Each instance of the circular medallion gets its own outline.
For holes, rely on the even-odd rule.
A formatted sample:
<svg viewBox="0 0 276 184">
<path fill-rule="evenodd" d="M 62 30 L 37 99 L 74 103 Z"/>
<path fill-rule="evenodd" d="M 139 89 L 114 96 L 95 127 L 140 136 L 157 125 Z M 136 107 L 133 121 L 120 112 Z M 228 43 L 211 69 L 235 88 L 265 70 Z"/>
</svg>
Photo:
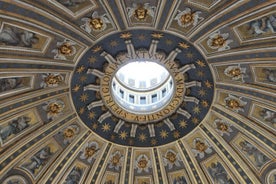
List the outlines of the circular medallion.
<svg viewBox="0 0 276 184">
<path fill-rule="evenodd" d="M 109 36 L 95 44 L 80 60 L 72 77 L 71 84 L 71 95 L 76 109 L 82 121 L 96 133 L 106 139 L 118 144 L 145 147 L 162 145 L 176 140 L 184 136 L 196 127 L 206 115 L 212 102 L 213 96 L 213 79 L 208 65 L 200 53 L 188 42 L 174 35 L 163 33 L 157 33 L 146 30 L 135 30 L 125 33 L 116 33 Z"/>
</svg>

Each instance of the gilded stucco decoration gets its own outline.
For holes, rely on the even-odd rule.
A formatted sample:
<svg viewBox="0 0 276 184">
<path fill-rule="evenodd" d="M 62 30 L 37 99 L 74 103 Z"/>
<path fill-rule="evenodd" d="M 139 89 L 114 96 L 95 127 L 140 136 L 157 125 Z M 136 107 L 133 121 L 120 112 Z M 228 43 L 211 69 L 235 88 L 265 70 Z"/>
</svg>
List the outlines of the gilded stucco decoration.
<svg viewBox="0 0 276 184">
<path fill-rule="evenodd" d="M 192 0 L 180 1 L 158 0 L 141 0 L 137 1 L 123 0 L 0 0 L 0 183 L 7 184 L 70 184 L 74 183 L 111 184 L 172 184 L 183 183 L 196 184 L 219 183 L 276 184 L 276 61 L 276 20 L 275 5 L 274 1 L 234 0 Z M 155 86 L 159 91 L 144 90 L 147 85 L 142 81 L 138 89 L 143 92 L 134 97 L 127 86 L 121 93 L 122 85 L 116 76 L 123 67 L 132 63 L 145 61 L 155 63 L 169 73 L 167 83 Z M 158 72 L 147 66 L 139 75 L 145 77 L 148 70 L 153 74 Z M 155 100 L 167 94 L 172 94 L 157 106 Z M 126 83 L 135 86 L 136 82 L 128 73 Z M 125 102 L 135 102 L 137 106 L 127 106 Z M 151 83 L 156 85 L 156 78 L 152 78 Z M 124 94 L 119 99 L 114 96 Z M 141 107 L 146 102 L 148 106 Z"/>
</svg>

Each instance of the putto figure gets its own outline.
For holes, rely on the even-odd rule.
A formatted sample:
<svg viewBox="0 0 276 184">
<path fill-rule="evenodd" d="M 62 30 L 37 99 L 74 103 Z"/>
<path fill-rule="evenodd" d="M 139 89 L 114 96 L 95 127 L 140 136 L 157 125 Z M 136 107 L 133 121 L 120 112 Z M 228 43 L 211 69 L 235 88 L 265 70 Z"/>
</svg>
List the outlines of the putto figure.
<svg viewBox="0 0 276 184">
<path fill-rule="evenodd" d="M 175 18 L 173 19 L 177 21 L 177 22 L 180 27 L 184 27 L 184 28 L 188 27 L 192 25 L 193 27 L 197 25 L 198 25 L 199 21 L 203 20 L 203 17 L 200 17 L 201 11 L 197 11 L 191 12 L 193 11 L 189 8 L 187 8 L 182 11 L 178 10 L 177 12 L 178 12 Z"/>
<path fill-rule="evenodd" d="M 239 98 L 230 94 L 229 93 L 228 98 L 227 96 L 224 100 L 225 104 L 225 106 L 228 108 L 236 112 L 240 112 L 238 111 L 244 112 L 244 108 L 247 103 L 248 102 L 246 102 L 242 100 L 241 101 L 242 97 L 239 97 Z"/>
<path fill-rule="evenodd" d="M 227 39 L 229 38 L 229 33 L 225 33 L 221 34 L 220 31 L 218 31 L 213 33 L 209 36 L 209 37 L 207 41 L 207 45 L 212 49 L 219 51 L 229 50 L 230 48 L 229 44 L 234 41 L 232 40 Z"/>
<path fill-rule="evenodd" d="M 224 74 L 229 77 L 233 80 L 237 81 L 238 80 L 242 80 L 240 81 L 244 82 L 244 78 L 246 75 L 246 68 L 239 67 L 241 66 L 239 65 L 235 65 L 237 66 L 232 65 L 234 66 L 229 66 L 224 70 Z"/>
<path fill-rule="evenodd" d="M 90 142 L 87 142 L 81 151 L 80 159 L 85 160 L 89 163 L 91 164 L 93 160 L 98 155 L 98 151 L 100 150 L 98 143 L 94 141 Z"/>
<path fill-rule="evenodd" d="M 70 40 L 66 39 L 65 40 L 61 42 L 57 42 L 56 47 L 57 45 L 57 48 L 52 50 L 52 53 L 55 53 L 54 59 L 64 60 L 68 60 L 67 59 L 68 56 L 72 56 L 76 54 L 76 47 L 73 45 L 76 45 L 76 43 Z"/>
<path fill-rule="evenodd" d="M 152 6 L 148 3 L 143 4 L 139 4 L 133 3 L 132 7 L 127 7 L 128 16 L 129 18 L 133 17 L 138 21 L 146 21 L 146 20 L 149 16 L 153 18 L 155 14 L 156 8 L 155 6 Z"/>
<path fill-rule="evenodd" d="M 108 23 L 111 23 L 108 18 L 107 15 L 108 14 L 99 15 L 97 11 L 96 11 L 92 14 L 91 18 L 85 17 L 80 20 L 86 22 L 82 25 L 80 27 L 88 33 L 90 34 L 92 31 L 96 31 L 97 32 L 102 31 L 106 29 Z"/>
<path fill-rule="evenodd" d="M 177 153 L 171 149 L 168 149 L 166 152 L 165 156 L 163 158 L 164 166 L 168 166 L 168 169 L 172 169 L 174 166 L 179 167 L 181 166 L 181 158 L 179 153 Z"/>
<path fill-rule="evenodd" d="M 80 131 L 80 127 L 78 126 L 79 125 L 73 124 L 69 126 L 63 131 L 63 143 L 66 145 L 70 144 L 76 137 L 79 133 Z"/>
<path fill-rule="evenodd" d="M 47 102 L 46 103 L 42 108 L 47 112 L 47 116 L 48 120 L 52 120 L 56 118 L 60 115 L 61 115 L 65 107 L 65 105 L 63 101 L 62 100 L 58 100 L 54 99 L 55 100 L 51 100 Z"/>
<path fill-rule="evenodd" d="M 25 47 L 32 48 L 33 44 L 37 44 L 39 42 L 39 38 L 37 37 L 35 33 L 24 30 L 20 30 L 16 28 L 6 27 L 8 28 L 4 28 L 0 33 L 0 45 L 2 44 L 6 45 L 11 46 Z"/>
<path fill-rule="evenodd" d="M 111 169 L 113 168 L 118 171 L 119 171 L 120 167 L 121 167 L 123 162 L 123 158 L 124 158 L 120 151 L 117 151 L 113 153 L 113 155 L 112 153 L 108 162 L 109 165 L 107 166 Z"/>
<path fill-rule="evenodd" d="M 204 158 L 205 156 L 205 154 L 209 154 L 213 152 L 212 151 L 211 146 L 207 140 L 203 140 L 200 138 L 195 138 L 193 141 L 193 146 L 192 151 L 197 158 L 198 155 L 200 159 Z"/>
<path fill-rule="evenodd" d="M 61 74 L 57 73 L 48 73 L 46 74 L 42 74 L 42 83 L 41 81 L 40 85 L 42 88 L 51 87 L 56 87 L 61 83 L 63 82 L 64 78 Z"/>
<path fill-rule="evenodd" d="M 140 155 L 139 155 L 135 162 L 135 168 L 137 169 L 137 173 L 142 173 L 143 171 L 147 173 L 149 173 L 149 169 L 153 167 L 152 166 L 151 162 L 147 156 L 148 155 L 142 154 Z"/>
<path fill-rule="evenodd" d="M 216 119 L 214 122 L 214 126 L 216 131 L 222 136 L 225 135 L 230 136 L 231 132 L 233 132 L 232 127 L 231 129 L 231 124 L 227 121 L 220 119 Z"/>
</svg>

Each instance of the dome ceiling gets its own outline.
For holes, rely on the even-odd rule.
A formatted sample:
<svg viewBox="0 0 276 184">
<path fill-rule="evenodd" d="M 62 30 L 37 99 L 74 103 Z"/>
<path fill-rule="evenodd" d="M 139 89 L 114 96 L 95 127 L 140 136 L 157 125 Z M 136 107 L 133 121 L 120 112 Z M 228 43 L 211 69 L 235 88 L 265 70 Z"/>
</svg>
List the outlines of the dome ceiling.
<svg viewBox="0 0 276 184">
<path fill-rule="evenodd" d="M 134 183 L 140 184 L 173 183 L 265 183 L 272 184 L 276 182 L 275 144 L 276 102 L 275 94 L 276 82 L 275 48 L 276 38 L 276 16 L 275 3 L 256 1 L 196 0 L 178 1 L 152 0 L 146 1 L 108 0 L 24 0 L 18 1 L 0 0 L 0 7 L 0 168 L 0 183 L 8 184 L 15 183 L 86 183 L 107 184 Z M 157 63 L 168 71 L 172 81 L 159 86 L 157 90 L 133 95 L 127 87 L 117 89 L 117 85 L 112 82 L 117 71 L 129 62 L 149 61 Z M 135 111 L 145 99 L 150 105 L 167 93 L 169 89 L 173 90 L 163 105 L 161 99 L 158 107 L 149 106 L 155 110 Z M 114 98 L 113 89 L 126 96 L 125 101 L 128 105 L 120 105 L 121 101 Z M 128 78 L 126 84 L 135 86 L 135 80 Z M 153 85 L 156 79 L 151 79 Z"/>
</svg>

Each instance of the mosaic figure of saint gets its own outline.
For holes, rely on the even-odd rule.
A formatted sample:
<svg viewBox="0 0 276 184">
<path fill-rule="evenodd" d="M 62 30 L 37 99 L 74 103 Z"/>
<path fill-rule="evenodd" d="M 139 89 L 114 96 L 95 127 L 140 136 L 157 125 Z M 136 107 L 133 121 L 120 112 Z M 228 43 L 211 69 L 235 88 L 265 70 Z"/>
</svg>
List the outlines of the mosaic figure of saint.
<svg viewBox="0 0 276 184">
<path fill-rule="evenodd" d="M 214 182 L 214 183 L 221 184 L 234 184 L 233 180 L 232 179 L 228 177 L 228 175 L 226 171 L 222 165 L 222 164 L 218 162 L 216 163 L 211 163 L 211 164 L 207 169 L 212 178 L 213 178 Z"/>
<path fill-rule="evenodd" d="M 175 178 L 174 177 L 173 184 L 187 184 L 187 182 L 184 176 L 179 176 Z"/>
<path fill-rule="evenodd" d="M 253 155 L 253 159 L 250 159 L 254 162 L 252 163 L 259 168 L 263 166 L 269 159 L 266 155 L 265 155 L 257 148 L 247 141 L 245 140 L 240 142 L 239 143 L 239 144 L 241 148 L 242 151 L 245 152 L 247 157 L 249 157 L 249 160 Z"/>
<path fill-rule="evenodd" d="M 39 38 L 36 35 L 36 34 L 25 30 L 25 31 L 20 30 L 15 28 L 7 27 L 8 28 L 4 28 L 0 33 L 0 45 L 2 44 L 10 46 L 27 47 L 31 48 L 33 45 L 39 42 Z"/>
<path fill-rule="evenodd" d="M 78 167 L 74 167 L 73 169 L 67 177 L 64 183 L 65 184 L 78 184 L 80 182 L 81 178 L 81 177 L 83 173 L 82 169 Z"/>
<path fill-rule="evenodd" d="M 42 166 L 46 165 L 49 160 L 53 154 L 51 151 L 50 147 L 48 146 L 47 146 L 43 148 L 33 156 L 31 158 L 31 162 L 28 163 L 23 165 L 23 167 L 24 167 L 30 171 L 31 173 L 35 174 L 36 170 L 37 169 L 38 169 Z"/>
<path fill-rule="evenodd" d="M 0 79 L 0 92 L 4 92 L 10 90 L 15 89 L 19 87 L 23 86 L 22 81 L 20 78 L 4 78 Z"/>
<path fill-rule="evenodd" d="M 73 7 L 78 5 L 88 0 L 57 0 L 59 3 L 67 7 Z"/>
<path fill-rule="evenodd" d="M 260 115 L 264 121 L 265 121 L 271 124 L 272 126 L 272 127 L 276 128 L 276 113 L 272 111 L 267 109 L 263 109 L 260 113 Z"/>
<path fill-rule="evenodd" d="M 21 116 L 23 117 L 20 117 L 11 121 L 8 125 L 4 126 L 0 126 L 0 145 L 2 145 L 5 140 L 8 139 L 9 136 L 18 134 L 28 127 L 29 127 L 29 124 L 28 124 L 31 120 L 32 119 L 26 116 Z"/>
<path fill-rule="evenodd" d="M 251 34 L 255 36 L 261 35 L 267 33 L 275 33 L 276 31 L 276 16 L 274 15 L 270 15 L 257 20 L 251 21 L 249 24 L 249 34 Z"/>
<path fill-rule="evenodd" d="M 263 69 L 264 74 L 265 73 L 267 81 L 274 83 L 276 83 L 276 69 L 272 70 L 274 69 Z"/>
</svg>

